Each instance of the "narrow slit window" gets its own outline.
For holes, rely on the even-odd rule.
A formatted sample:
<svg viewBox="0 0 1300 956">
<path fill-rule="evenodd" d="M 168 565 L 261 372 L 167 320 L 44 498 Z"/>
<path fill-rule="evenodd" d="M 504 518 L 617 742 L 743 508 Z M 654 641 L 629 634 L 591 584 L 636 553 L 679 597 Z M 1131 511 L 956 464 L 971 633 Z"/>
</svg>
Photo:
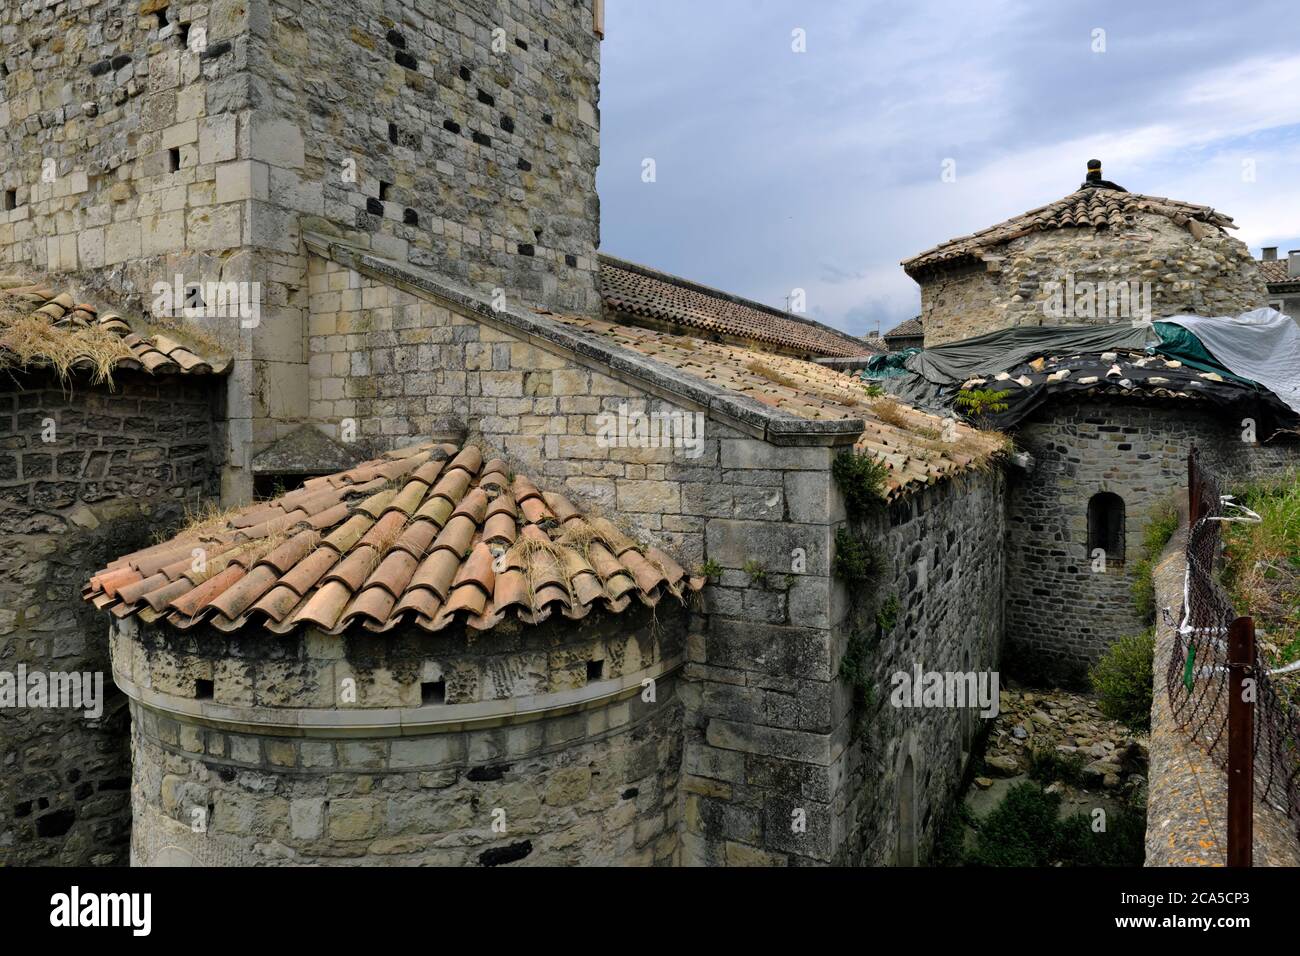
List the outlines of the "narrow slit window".
<svg viewBox="0 0 1300 956">
<path fill-rule="evenodd" d="M 17 208 L 17 189 L 6 189 L 4 195 L 4 203 L 3 207 L 5 211 L 11 211 Z"/>
<path fill-rule="evenodd" d="M 174 172 L 179 171 L 181 164 L 180 147 L 175 147 L 168 150 L 168 167 L 170 172 Z"/>
</svg>

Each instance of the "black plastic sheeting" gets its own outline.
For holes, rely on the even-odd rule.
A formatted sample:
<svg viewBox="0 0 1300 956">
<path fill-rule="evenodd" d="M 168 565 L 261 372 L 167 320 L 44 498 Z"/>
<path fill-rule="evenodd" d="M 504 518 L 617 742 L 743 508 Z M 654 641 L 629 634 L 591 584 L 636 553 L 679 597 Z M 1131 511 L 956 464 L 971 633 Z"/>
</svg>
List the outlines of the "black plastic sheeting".
<svg viewBox="0 0 1300 956">
<path fill-rule="evenodd" d="M 1006 429 L 1013 426 L 1055 395 L 1114 395 L 1142 399 L 1203 399 L 1262 418 L 1269 426 L 1295 428 L 1297 415 L 1273 393 L 1235 375 L 1206 355 L 1210 364 L 1186 361 L 1186 344 L 1150 323 L 1073 327 L 1017 327 L 874 362 L 862 375 L 904 402 L 947 416 L 963 417 L 982 428 Z M 1006 410 L 985 412 L 974 418 L 957 406 L 957 397 L 969 381 L 972 389 L 997 392 Z"/>
</svg>

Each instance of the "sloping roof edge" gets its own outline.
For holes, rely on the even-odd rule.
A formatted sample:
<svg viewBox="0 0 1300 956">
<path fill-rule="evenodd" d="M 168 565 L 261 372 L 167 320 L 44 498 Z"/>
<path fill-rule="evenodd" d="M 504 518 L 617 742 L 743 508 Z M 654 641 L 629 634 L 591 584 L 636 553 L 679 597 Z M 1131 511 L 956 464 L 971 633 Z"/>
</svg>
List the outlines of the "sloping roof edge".
<svg viewBox="0 0 1300 956">
<path fill-rule="evenodd" d="M 599 372 L 632 378 L 637 385 L 665 399 L 704 411 L 716 420 L 775 445 L 852 445 L 867 427 L 863 419 L 816 421 L 776 412 L 751 399 L 730 392 L 661 363 L 557 322 L 542 313 L 529 312 L 508 303 L 498 311 L 483 294 L 435 277 L 423 269 L 383 258 L 324 235 L 304 233 L 304 241 L 311 252 L 370 277 L 472 314 L 484 322 L 542 347 L 560 351 Z"/>
<path fill-rule="evenodd" d="M 914 279 L 935 270 L 979 263 L 982 253 L 1024 236 L 1061 228 L 1098 228 L 1110 226 L 1115 215 L 1143 212 L 1162 216 L 1180 224 L 1194 220 L 1222 231 L 1237 228 L 1230 217 L 1210 207 L 1167 198 L 1084 184 L 1079 189 L 1044 205 L 1012 216 L 1000 222 L 966 235 L 954 237 L 901 261 L 904 271 Z M 1080 204 L 1086 207 L 1084 214 L 1078 214 Z M 1095 204 L 1106 208 L 1094 209 Z"/>
<path fill-rule="evenodd" d="M 875 354 L 879 349 L 872 349 L 869 343 L 808 317 L 794 314 L 663 271 L 605 253 L 598 253 L 598 260 L 601 264 L 683 289 L 759 312 L 778 320 L 821 332 L 836 341 L 844 351 L 836 354 L 846 357 Z M 617 310 L 638 312 L 638 308 L 668 322 L 682 322 L 680 318 L 672 315 L 669 309 L 646 307 L 630 308 L 602 287 L 601 294 L 603 300 Z M 798 352 L 822 351 L 828 356 L 832 354 L 811 344 L 806 348 L 787 342 L 776 341 L 780 337 L 774 333 L 763 340 L 775 348 L 783 348 Z M 740 332 L 715 331 L 719 334 L 740 339 L 746 337 Z"/>
</svg>

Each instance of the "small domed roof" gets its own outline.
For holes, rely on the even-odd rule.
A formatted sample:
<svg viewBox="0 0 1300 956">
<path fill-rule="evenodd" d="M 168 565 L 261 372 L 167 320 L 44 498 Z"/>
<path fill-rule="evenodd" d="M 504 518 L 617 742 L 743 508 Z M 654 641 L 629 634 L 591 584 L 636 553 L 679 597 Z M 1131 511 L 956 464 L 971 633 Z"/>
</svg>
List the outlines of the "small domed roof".
<svg viewBox="0 0 1300 956">
<path fill-rule="evenodd" d="M 1102 179 L 1100 161 L 1089 162 L 1087 178 L 1077 190 L 1057 200 L 975 233 L 946 241 L 901 263 L 908 275 L 919 280 L 937 268 L 969 264 L 999 246 L 1021 237 L 1063 228 L 1085 228 L 1097 230 L 1122 230 L 1133 226 L 1138 214 L 1160 215 L 1179 225 L 1187 225 L 1195 237 L 1198 228 L 1222 231 L 1235 227 L 1231 218 L 1207 206 L 1129 192 L 1116 184 Z"/>
<path fill-rule="evenodd" d="M 569 619 L 583 618 L 596 606 L 617 614 L 634 601 L 647 605 L 703 587 L 662 550 L 637 544 L 604 518 L 588 517 L 561 495 L 545 492 L 499 459 L 487 460 L 475 445 L 423 444 L 392 452 L 341 473 L 312 479 L 283 496 L 194 523 L 171 540 L 122 557 L 92 577 L 84 598 L 117 617 L 163 622 L 184 631 L 204 622 L 229 633 L 250 626 L 283 635 L 306 625 L 335 635 L 352 628 L 382 633 L 404 623 L 439 632 L 457 621 L 477 630 L 490 629 L 510 614 L 529 624 L 540 623 L 557 611 Z"/>
</svg>

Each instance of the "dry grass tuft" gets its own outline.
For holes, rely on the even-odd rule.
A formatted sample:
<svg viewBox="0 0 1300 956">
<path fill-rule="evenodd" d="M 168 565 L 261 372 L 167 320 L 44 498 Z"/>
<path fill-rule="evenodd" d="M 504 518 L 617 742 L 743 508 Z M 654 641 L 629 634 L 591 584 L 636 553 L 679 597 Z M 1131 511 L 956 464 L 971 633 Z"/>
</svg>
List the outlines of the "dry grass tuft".
<svg viewBox="0 0 1300 956">
<path fill-rule="evenodd" d="M 150 327 L 170 335 L 204 358 L 211 358 L 223 353 L 223 347 L 208 331 L 194 324 L 169 316 L 151 316 L 149 323 Z"/>
<path fill-rule="evenodd" d="M 232 564 L 236 563 L 247 569 L 251 569 L 256 563 L 289 540 L 302 532 L 303 528 L 288 528 L 265 536 L 244 542 L 216 556 L 207 562 L 204 572 L 193 579 L 196 585 L 224 571 Z M 313 531 L 312 549 L 318 546 L 320 539 L 319 533 Z"/>
<path fill-rule="evenodd" d="M 216 500 L 210 500 L 191 508 L 187 503 L 184 515 L 184 522 L 180 529 L 173 531 L 165 528 L 154 532 L 154 543 L 160 543 L 174 539 L 179 541 L 187 539 L 200 540 L 211 537 L 217 533 L 228 529 L 229 521 L 242 510 L 238 505 L 223 509 Z"/>
<path fill-rule="evenodd" d="M 554 571 L 567 592 L 571 606 L 576 606 L 579 602 L 565 569 L 564 554 L 565 546 L 548 538 L 544 541 L 530 536 L 520 536 L 515 545 L 526 581 L 530 608 L 535 615 L 538 611 L 537 594 L 539 587 L 552 583 L 550 572 Z"/>
<path fill-rule="evenodd" d="M 0 298 L 0 353 L 8 353 L 0 361 L 20 367 L 47 363 L 55 368 L 64 381 L 68 380 L 73 364 L 89 360 L 93 383 L 112 383 L 112 371 L 118 361 L 135 357 L 118 335 L 96 325 L 76 325 L 54 326 L 47 316 L 27 311 L 26 307 L 6 298 Z"/>
<path fill-rule="evenodd" d="M 803 389 L 803 385 L 799 380 L 785 374 L 760 361 L 752 360 L 747 363 L 745 367 L 749 371 L 773 383 L 797 390 Z"/>
<path fill-rule="evenodd" d="M 874 416 L 886 424 L 905 430 L 911 430 L 910 423 L 902 405 L 893 398 L 884 397 L 875 399 L 870 402 L 870 408 Z"/>
</svg>

